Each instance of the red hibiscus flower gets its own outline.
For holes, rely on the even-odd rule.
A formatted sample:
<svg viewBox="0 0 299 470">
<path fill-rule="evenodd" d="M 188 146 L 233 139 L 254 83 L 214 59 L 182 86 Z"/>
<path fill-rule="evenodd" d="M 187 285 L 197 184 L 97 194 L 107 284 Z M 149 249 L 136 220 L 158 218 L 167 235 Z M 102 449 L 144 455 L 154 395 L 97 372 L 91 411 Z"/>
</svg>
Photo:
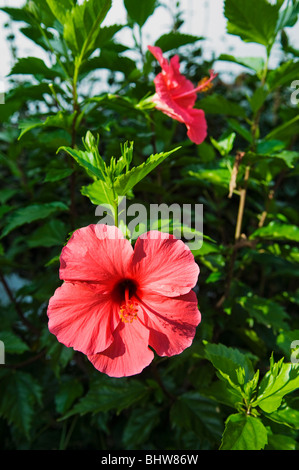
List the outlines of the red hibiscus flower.
<svg viewBox="0 0 299 470">
<path fill-rule="evenodd" d="M 95 224 L 76 230 L 62 251 L 60 261 L 60 278 L 65 281 L 55 292 L 48 305 L 49 329 L 61 343 L 84 353 L 98 370 L 111 376 L 117 377 L 128 376 L 140 373 L 154 358 L 154 349 L 159 356 L 170 356 L 178 354 L 191 345 L 201 316 L 198 310 L 196 295 L 192 289 L 197 281 L 199 269 L 189 248 L 180 240 L 171 235 L 155 231 L 151 231 L 137 239 L 134 248 L 117 227 Z"/>
<path fill-rule="evenodd" d="M 211 69 L 210 73 L 210 77 L 199 82 L 198 86 L 194 87 L 191 81 L 189 80 L 180 73 L 179 57 L 176 55 L 171 58 L 169 62 L 163 56 L 162 50 L 158 47 L 154 46 L 148 46 L 149 50 L 158 61 L 163 71 L 157 75 L 154 80 L 156 92 L 153 98 L 156 108 L 172 118 L 185 124 L 187 128 L 187 134 L 191 141 L 197 144 L 202 143 L 207 135 L 207 124 L 203 110 L 194 108 L 198 92 L 207 90 L 211 85 L 211 81 L 217 76 Z"/>
</svg>

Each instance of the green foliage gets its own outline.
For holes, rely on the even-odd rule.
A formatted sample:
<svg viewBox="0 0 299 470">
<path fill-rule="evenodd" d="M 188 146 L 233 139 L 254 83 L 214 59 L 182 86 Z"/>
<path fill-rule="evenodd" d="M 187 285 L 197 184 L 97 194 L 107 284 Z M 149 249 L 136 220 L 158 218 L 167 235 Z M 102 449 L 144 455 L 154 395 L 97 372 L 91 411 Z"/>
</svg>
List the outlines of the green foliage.
<svg viewBox="0 0 299 470">
<path fill-rule="evenodd" d="M 0 105 L 0 286 L 0 346 L 5 345 L 5 364 L 0 364 L 0 428 L 2 449 L 193 450 L 299 450 L 299 315 L 298 140 L 298 103 L 291 102 L 292 82 L 298 78 L 298 49 L 289 41 L 288 32 L 296 23 L 299 11 L 297 1 L 224 0 L 224 12 L 227 22 L 227 33 L 261 46 L 259 57 L 223 53 L 211 60 L 204 60 L 201 53 L 206 38 L 184 33 L 181 6 L 173 12 L 173 27 L 153 41 L 168 58 L 178 53 L 182 72 L 195 85 L 222 61 L 242 65 L 242 70 L 228 85 L 220 74 L 211 89 L 202 93 L 195 105 L 205 111 L 209 136 L 198 146 L 187 139 L 185 126 L 156 110 L 151 99 L 155 91 L 153 80 L 160 69 L 147 51 L 143 25 L 164 6 L 155 1 L 123 1 L 128 18 L 124 25 L 102 26 L 111 6 L 111 0 L 35 0 L 19 8 L 5 7 L 1 9 L 19 32 L 41 49 L 44 58 L 14 56 L 4 105 Z M 114 379 L 99 373 L 81 353 L 63 345 L 47 330 L 47 305 L 59 284 L 59 254 L 74 230 L 99 221 L 96 206 L 112 207 L 113 223 L 118 224 L 118 204 L 125 195 L 129 204 L 204 204 L 204 235 L 202 248 L 192 250 L 201 272 L 195 289 L 202 318 L 192 345 L 179 356 L 158 358 L 138 376 Z M 133 40 L 132 48 L 121 41 L 121 30 L 126 27 Z M 270 67 L 274 47 L 278 50 L 276 67 Z M 170 220 L 160 220 L 155 227 L 163 230 Z M 126 237 L 134 239 L 127 226 L 120 226 Z M 172 220 L 170 231 L 182 226 L 180 221 Z"/>
</svg>

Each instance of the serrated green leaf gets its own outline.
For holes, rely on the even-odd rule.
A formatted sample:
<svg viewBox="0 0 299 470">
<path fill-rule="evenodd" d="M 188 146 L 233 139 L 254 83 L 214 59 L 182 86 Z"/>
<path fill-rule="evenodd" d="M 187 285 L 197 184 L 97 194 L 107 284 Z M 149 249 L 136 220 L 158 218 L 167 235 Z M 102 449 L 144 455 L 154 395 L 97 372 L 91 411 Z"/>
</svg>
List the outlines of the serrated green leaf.
<svg viewBox="0 0 299 470">
<path fill-rule="evenodd" d="M 281 404 L 282 400 L 286 394 L 293 392 L 299 388 L 299 363 L 284 363 L 286 364 L 275 363 L 265 375 L 260 384 L 257 397 L 252 406 L 259 406 L 264 412 L 271 413 L 276 410 Z"/>
<path fill-rule="evenodd" d="M 267 430 L 260 419 L 249 415 L 239 413 L 237 414 L 230 415 L 225 424 L 225 430 L 223 434 L 220 450 L 260 450 L 264 448 L 268 441 Z"/>
<path fill-rule="evenodd" d="M 93 183 L 87 186 L 83 186 L 81 189 L 81 194 L 89 198 L 92 203 L 96 205 L 105 206 L 109 206 L 112 211 L 116 203 L 115 198 L 115 194 L 111 185 L 101 180 L 98 180 Z"/>
<path fill-rule="evenodd" d="M 157 426 L 160 421 L 160 410 L 158 407 L 149 405 L 146 409 L 142 408 L 137 408 L 133 410 L 126 423 L 124 427 L 122 438 L 123 443 L 126 448 L 131 449 L 133 442 L 135 448 L 142 444 L 147 442 L 153 429 Z"/>
<path fill-rule="evenodd" d="M 42 219 L 46 218 L 55 213 L 61 211 L 67 211 L 68 207 L 64 203 L 60 202 L 49 202 L 51 203 L 39 204 L 33 204 L 24 208 L 20 208 L 14 211 L 8 216 L 7 223 L 4 228 L 0 238 L 2 238 L 16 228 L 29 223 Z"/>
<path fill-rule="evenodd" d="M 80 166 L 84 168 L 88 175 L 94 179 L 99 179 L 105 182 L 106 178 L 106 172 L 104 163 L 101 157 L 98 152 L 96 147 L 90 148 L 85 151 L 74 149 L 70 147 L 60 147 L 57 152 L 64 151 L 68 153 Z"/>
<path fill-rule="evenodd" d="M 88 393 L 62 418 L 64 419 L 76 414 L 83 415 L 87 413 L 94 413 L 92 414 L 113 410 L 118 413 L 134 404 L 134 405 L 140 400 L 145 398 L 150 390 L 137 380 L 126 382 L 99 380 L 92 384 Z"/>
<path fill-rule="evenodd" d="M 223 428 L 222 419 L 215 403 L 211 400 L 202 396 L 197 392 L 186 392 L 179 397 L 171 408 L 170 415 L 171 420 L 174 425 L 182 428 L 188 431 L 192 431 L 200 437 L 205 436 L 212 440 L 218 440 L 222 434 Z"/>
<path fill-rule="evenodd" d="M 125 196 L 131 189 L 160 164 L 170 155 L 178 149 L 179 147 L 168 152 L 164 152 L 157 154 L 152 155 L 142 164 L 136 167 L 133 167 L 132 169 L 116 178 L 114 184 L 114 188 L 116 192 L 119 196 Z"/>
<path fill-rule="evenodd" d="M 12 68 L 9 75 L 22 74 L 39 75 L 47 79 L 52 79 L 56 78 L 58 74 L 56 70 L 55 71 L 47 67 L 44 60 L 40 59 L 36 57 L 25 57 L 23 58 L 19 58 Z"/>
<path fill-rule="evenodd" d="M 239 351 L 238 349 L 225 346 L 224 344 L 217 344 L 207 343 L 205 346 L 205 354 L 208 360 L 210 360 L 214 366 L 220 373 L 225 380 L 229 379 L 229 382 L 238 386 L 240 385 L 237 369 L 242 368 L 244 371 L 244 380 L 247 381 L 252 379 L 254 375 L 253 365 L 251 361 L 248 356 Z"/>
<path fill-rule="evenodd" d="M 6 391 L 0 394 L 0 416 L 1 416 L 14 425 L 29 438 L 32 421 L 33 420 L 37 405 L 41 405 L 42 390 L 40 385 L 32 375 L 26 372 L 18 371 L 9 372 L 2 370 L 0 376 L 1 389 Z"/>
<path fill-rule="evenodd" d="M 36 120 L 20 122 L 19 124 L 19 128 L 22 129 L 20 134 L 18 138 L 19 140 L 29 131 L 35 128 L 40 127 L 45 127 L 43 128 L 51 127 L 55 127 L 67 130 L 71 129 L 74 117 L 74 113 L 72 114 L 68 114 L 60 110 L 56 115 L 49 116 L 43 121 L 39 119 L 38 121 Z"/>
</svg>

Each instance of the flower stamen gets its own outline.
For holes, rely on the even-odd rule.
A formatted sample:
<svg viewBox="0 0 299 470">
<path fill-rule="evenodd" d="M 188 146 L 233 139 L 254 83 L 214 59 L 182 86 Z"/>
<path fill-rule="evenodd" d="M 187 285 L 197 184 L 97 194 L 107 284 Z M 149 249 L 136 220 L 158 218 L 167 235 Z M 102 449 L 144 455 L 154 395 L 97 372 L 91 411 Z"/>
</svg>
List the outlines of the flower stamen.
<svg viewBox="0 0 299 470">
<path fill-rule="evenodd" d="M 217 75 L 213 70 L 210 70 L 210 77 L 205 77 L 201 80 L 198 82 L 198 86 L 186 92 L 177 95 L 173 95 L 173 99 L 183 98 L 199 92 L 205 92 L 209 90 L 213 85 L 211 82 L 214 80 Z"/>
<path fill-rule="evenodd" d="M 136 319 L 138 315 L 138 303 L 135 301 L 131 301 L 129 298 L 129 290 L 127 287 L 125 290 L 125 304 L 121 305 L 119 314 L 120 316 L 121 321 L 125 322 L 126 323 L 132 323 L 134 319 Z"/>
</svg>

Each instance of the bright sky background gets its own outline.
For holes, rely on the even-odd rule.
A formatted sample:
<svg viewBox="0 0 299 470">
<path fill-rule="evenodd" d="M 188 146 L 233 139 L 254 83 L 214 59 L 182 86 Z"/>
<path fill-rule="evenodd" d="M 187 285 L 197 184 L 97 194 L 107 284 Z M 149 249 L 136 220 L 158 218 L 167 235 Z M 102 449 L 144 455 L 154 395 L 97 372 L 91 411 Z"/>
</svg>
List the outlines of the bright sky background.
<svg viewBox="0 0 299 470">
<path fill-rule="evenodd" d="M 222 53 L 231 53 L 237 56 L 264 56 L 264 47 L 256 44 L 245 44 L 237 37 L 226 34 L 226 20 L 223 14 L 223 0 L 180 0 L 181 9 L 185 12 L 183 16 L 185 23 L 181 31 L 192 34 L 205 37 L 204 46 L 204 56 L 209 59 L 214 53 L 216 57 Z M 170 12 L 166 7 L 160 6 L 144 25 L 144 48 L 149 44 L 153 44 L 160 35 L 169 31 L 172 19 Z M 0 83 L 10 71 L 12 64 L 11 56 L 6 38 L 8 30 L 3 27 L 9 16 L 0 11 L 0 50 L 1 56 Z M 18 57 L 35 56 L 44 58 L 42 48 L 35 47 L 33 43 L 18 31 L 19 23 L 15 23 L 13 29 L 17 36 Z M 126 11 L 122 0 L 113 0 L 113 5 L 103 24 L 126 23 Z M 236 72 L 243 70 L 237 65 L 220 61 L 215 63 L 215 70 L 219 72 L 223 71 Z M 288 30 L 293 47 L 299 47 L 299 21 L 294 28 Z M 128 45 L 132 44 L 131 35 L 128 28 L 124 28 L 118 35 L 118 40 Z M 18 7 L 24 4 L 25 0 L 0 0 L 0 6 Z M 274 48 L 269 67 L 275 67 L 279 58 L 279 48 Z M 175 11 L 176 0 L 161 0 L 170 10 Z"/>
</svg>

